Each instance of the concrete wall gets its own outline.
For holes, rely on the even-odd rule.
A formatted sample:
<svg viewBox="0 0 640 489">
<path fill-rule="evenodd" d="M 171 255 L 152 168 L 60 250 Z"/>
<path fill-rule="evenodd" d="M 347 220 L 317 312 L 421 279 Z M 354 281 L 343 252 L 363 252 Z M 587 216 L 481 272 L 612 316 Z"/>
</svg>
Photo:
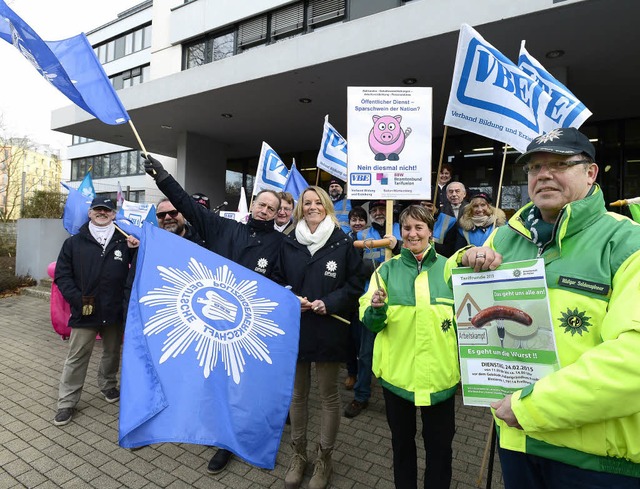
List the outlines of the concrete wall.
<svg viewBox="0 0 640 489">
<path fill-rule="evenodd" d="M 56 261 L 58 255 L 64 241 L 69 235 L 63 227 L 61 219 L 18 219 L 17 224 L 17 243 L 16 266 L 16 275 L 28 275 L 37 280 L 48 278 L 47 267 L 51 262 Z"/>
</svg>

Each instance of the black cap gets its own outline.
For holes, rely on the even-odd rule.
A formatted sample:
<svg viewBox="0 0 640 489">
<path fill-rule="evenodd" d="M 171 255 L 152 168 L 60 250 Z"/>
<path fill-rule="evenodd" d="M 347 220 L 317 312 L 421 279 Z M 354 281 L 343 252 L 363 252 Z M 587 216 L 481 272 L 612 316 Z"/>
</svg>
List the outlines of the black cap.
<svg viewBox="0 0 640 489">
<path fill-rule="evenodd" d="M 333 184 L 336 184 L 344 188 L 344 184 L 345 185 L 343 181 L 337 178 L 332 178 L 329 183 L 329 186 Z"/>
<path fill-rule="evenodd" d="M 575 128 L 558 128 L 533 139 L 527 148 L 527 151 L 517 158 L 516 162 L 524 164 L 528 161 L 530 155 L 537 152 L 543 152 L 564 155 L 568 156 L 586 153 L 592 160 L 595 160 L 595 148 L 586 136 Z"/>
<path fill-rule="evenodd" d="M 89 209 L 93 209 L 97 207 L 104 207 L 113 211 L 117 210 L 114 204 L 110 199 L 103 197 L 95 197 L 92 202 Z"/>
<path fill-rule="evenodd" d="M 479 192 L 471 196 L 470 200 L 472 200 L 476 198 L 480 198 L 484 199 L 487 203 L 491 205 L 492 204 L 492 200 L 490 196 L 487 193 L 483 192 Z"/>
<path fill-rule="evenodd" d="M 381 206 L 386 207 L 386 200 L 373 200 L 369 202 L 369 211 L 375 207 Z"/>
<path fill-rule="evenodd" d="M 206 209 L 210 209 L 210 202 L 209 197 L 202 193 L 195 193 L 190 197 L 192 197 L 194 201 L 205 207 Z"/>
</svg>

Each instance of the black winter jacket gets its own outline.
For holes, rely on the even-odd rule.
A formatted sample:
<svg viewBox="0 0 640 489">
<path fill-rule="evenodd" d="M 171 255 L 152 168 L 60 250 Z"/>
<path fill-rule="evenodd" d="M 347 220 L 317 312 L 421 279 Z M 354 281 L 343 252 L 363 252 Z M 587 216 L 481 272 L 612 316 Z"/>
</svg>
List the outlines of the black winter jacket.
<svg viewBox="0 0 640 489">
<path fill-rule="evenodd" d="M 82 226 L 77 234 L 66 239 L 58 256 L 55 272 L 55 282 L 71 309 L 70 327 L 86 327 L 97 328 L 114 324 L 122 325 L 124 319 L 124 310 L 125 286 L 130 264 L 136 251 L 128 248 L 126 238 L 116 230 L 105 249 L 92 237 L 87 223 Z M 94 311 L 92 315 L 82 316 L 83 296 L 95 298 Z"/>
<path fill-rule="evenodd" d="M 311 301 L 319 299 L 323 301 L 327 310 L 327 315 L 318 315 L 312 311 L 302 312 L 298 361 L 305 362 L 325 361 L 338 362 L 346 361 L 350 327 L 329 315 L 334 314 L 346 319 L 350 319 L 364 290 L 364 285 L 367 277 L 362 260 L 351 239 L 339 228 L 335 228 L 327 243 L 312 256 L 307 247 L 296 240 L 294 233 L 284 239 L 280 256 L 271 279 L 285 286 L 290 285 L 294 293 Z"/>
<path fill-rule="evenodd" d="M 195 202 L 171 175 L 157 184 L 159 189 L 166 195 L 177 210 L 181 212 L 204 241 L 206 248 L 249 269 L 270 277 L 284 237 L 282 233 L 276 231 L 273 226 L 273 221 L 261 221 L 250 218 L 246 225 L 220 216 L 208 210 L 201 205 Z"/>
</svg>

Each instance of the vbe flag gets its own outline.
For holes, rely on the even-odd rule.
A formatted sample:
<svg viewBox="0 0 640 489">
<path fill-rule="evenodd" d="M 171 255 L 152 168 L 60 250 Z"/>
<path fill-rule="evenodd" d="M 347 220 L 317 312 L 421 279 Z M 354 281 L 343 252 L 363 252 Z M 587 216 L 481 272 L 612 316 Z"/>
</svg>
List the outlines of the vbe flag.
<svg viewBox="0 0 640 489">
<path fill-rule="evenodd" d="M 142 227 L 144 221 L 157 226 L 158 224 L 155 212 L 155 205 L 151 204 L 133 202 L 123 199 L 121 208 L 117 211 L 117 218 L 124 218 L 128 220 L 133 224 L 139 227 Z"/>
<path fill-rule="evenodd" d="M 137 267 L 128 312 L 124 343 L 121 385 L 119 440 L 121 446 L 129 448 L 162 442 L 180 442 L 216 446 L 230 450 L 253 465 L 273 469 L 292 394 L 299 340 L 300 302 L 294 294 L 263 276 L 223 258 L 183 238 L 145 223 L 137 258 Z"/>
<path fill-rule="evenodd" d="M 328 115 L 326 115 L 324 122 L 323 135 L 317 159 L 317 167 L 344 181 L 347 181 L 347 142 L 328 121 Z"/>
<path fill-rule="evenodd" d="M 265 142 L 263 142 L 259 159 L 252 195 L 256 195 L 263 190 L 272 190 L 278 192 L 283 190 L 286 183 L 289 171 L 277 153 Z"/>
<path fill-rule="evenodd" d="M 521 152 L 525 152 L 530 140 L 559 126 L 557 123 L 551 126 L 545 125 L 548 121 L 539 119 L 538 114 L 543 113 L 552 99 L 536 81 L 518 67 L 486 41 L 469 25 L 463 24 L 460 31 L 452 85 L 444 123 L 445 125 L 458 128 L 509 144 Z"/>
<path fill-rule="evenodd" d="M 72 235 L 76 235 L 82 225 L 89 221 L 88 212 L 92 201 L 96 196 L 90 172 L 88 171 L 77 190 L 62 182 L 61 185 L 67 189 L 69 193 L 65 205 L 63 213 L 63 227 Z"/>
<path fill-rule="evenodd" d="M 576 96 L 553 76 L 534 58 L 528 52 L 525 47 L 525 41 L 522 41 L 517 66 L 535 80 L 545 92 L 549 94 L 551 99 L 542 112 L 538 114 L 542 126 L 549 127 L 572 127 L 579 128 L 592 114 Z"/>
<path fill-rule="evenodd" d="M 305 189 L 309 187 L 308 183 L 300 173 L 297 169 L 295 162 L 293 162 L 284 190 L 292 194 L 294 201 L 298 202 L 297 201 L 300 195 Z"/>
<path fill-rule="evenodd" d="M 111 84 L 84 33 L 61 41 L 43 41 L 33 29 L 8 7 L 4 0 L 0 0 L 0 37 L 16 47 L 41 75 L 74 103 L 105 123 L 113 125 L 127 122 L 129 117 Z M 4 65 L 5 76 L 8 71 Z"/>
</svg>

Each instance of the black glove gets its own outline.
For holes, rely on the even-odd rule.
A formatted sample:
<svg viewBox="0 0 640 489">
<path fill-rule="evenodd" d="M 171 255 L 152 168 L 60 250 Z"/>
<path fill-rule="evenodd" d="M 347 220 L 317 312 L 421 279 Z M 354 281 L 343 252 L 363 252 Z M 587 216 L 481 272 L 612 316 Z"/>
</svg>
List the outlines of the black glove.
<svg viewBox="0 0 640 489">
<path fill-rule="evenodd" d="M 143 158 L 144 167 L 147 174 L 153 177 L 158 184 L 160 182 L 169 176 L 169 174 L 164 168 L 160 162 L 147 153 Z"/>
</svg>

